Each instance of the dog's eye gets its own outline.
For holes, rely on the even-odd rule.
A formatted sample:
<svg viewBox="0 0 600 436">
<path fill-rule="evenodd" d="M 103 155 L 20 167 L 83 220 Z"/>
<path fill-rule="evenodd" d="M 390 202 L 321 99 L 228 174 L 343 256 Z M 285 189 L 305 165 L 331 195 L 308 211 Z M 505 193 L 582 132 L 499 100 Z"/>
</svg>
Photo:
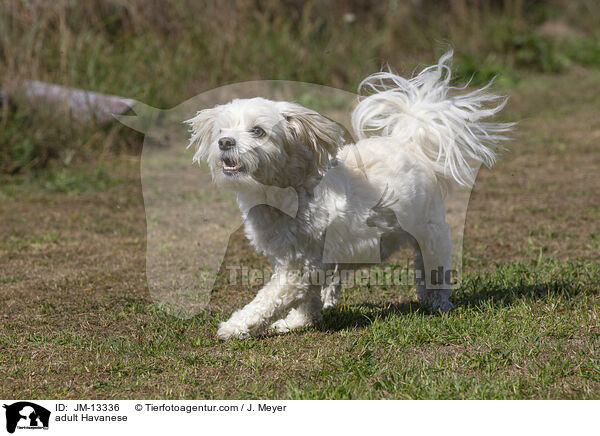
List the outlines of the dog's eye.
<svg viewBox="0 0 600 436">
<path fill-rule="evenodd" d="M 266 132 L 261 127 L 257 126 L 256 126 L 251 129 L 251 133 L 256 137 L 260 138 L 266 135 Z"/>
</svg>

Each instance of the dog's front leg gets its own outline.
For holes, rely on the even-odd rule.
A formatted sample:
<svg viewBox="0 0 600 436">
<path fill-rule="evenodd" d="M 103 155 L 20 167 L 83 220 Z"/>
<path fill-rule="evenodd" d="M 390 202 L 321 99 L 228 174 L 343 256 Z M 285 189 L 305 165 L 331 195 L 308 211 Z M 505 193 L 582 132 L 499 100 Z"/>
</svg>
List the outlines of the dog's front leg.
<svg viewBox="0 0 600 436">
<path fill-rule="evenodd" d="M 313 325 L 322 319 L 322 312 L 323 306 L 320 293 L 319 294 L 320 287 L 316 286 L 312 286 L 310 292 L 298 306 L 294 309 L 292 309 L 286 317 L 277 321 L 270 326 L 279 333 L 283 333 L 304 327 L 308 327 Z"/>
<path fill-rule="evenodd" d="M 290 311 L 304 301 L 310 289 L 308 281 L 296 275 L 288 274 L 284 271 L 273 274 L 269 283 L 260 290 L 254 300 L 241 309 L 233 313 L 229 320 L 220 324 L 217 335 L 220 339 L 228 339 L 233 337 L 242 338 L 260 334 L 274 321 L 280 319 Z"/>
</svg>

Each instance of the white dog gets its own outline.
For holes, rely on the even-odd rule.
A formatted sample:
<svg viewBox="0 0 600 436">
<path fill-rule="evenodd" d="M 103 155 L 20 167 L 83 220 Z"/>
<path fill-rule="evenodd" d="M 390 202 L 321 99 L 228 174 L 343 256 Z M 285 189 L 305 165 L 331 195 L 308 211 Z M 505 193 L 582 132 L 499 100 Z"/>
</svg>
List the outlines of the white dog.
<svg viewBox="0 0 600 436">
<path fill-rule="evenodd" d="M 333 270 L 341 263 L 359 264 L 370 259 L 375 248 L 383 259 L 406 242 L 414 247 L 419 300 L 433 310 L 449 311 L 452 307 L 448 282 L 431 280 L 434 271 L 451 269 L 451 241 L 445 217 L 443 197 L 451 185 L 471 186 L 480 163 L 490 166 L 495 162 L 495 145 L 504 138 L 501 133 L 510 129 L 510 124 L 482 122 L 503 108 L 506 100 L 486 92 L 487 87 L 462 95 L 448 96 L 451 69 L 446 64 L 453 54 L 447 53 L 437 63 L 409 80 L 385 71 L 366 77 L 359 87 L 359 102 L 352 114 L 352 127 L 359 140 L 355 145 L 343 145 L 343 131 L 339 126 L 316 112 L 294 103 L 270 101 L 262 98 L 239 100 L 201 111 L 189 121 L 191 135 L 190 144 L 196 147 L 195 161 L 208 163 L 215 184 L 234 190 L 244 219 L 245 233 L 256 249 L 267 256 L 274 270 L 270 282 L 259 291 L 254 300 L 220 324 L 217 334 L 220 339 L 242 338 L 263 333 L 270 326 L 281 332 L 311 325 L 320 320 L 322 309 L 336 303 L 341 284 L 336 281 L 322 285 L 311 281 L 312 274 L 297 273 Z M 298 208 L 295 217 L 268 205 L 267 197 L 272 187 L 293 188 L 297 194 Z"/>
</svg>

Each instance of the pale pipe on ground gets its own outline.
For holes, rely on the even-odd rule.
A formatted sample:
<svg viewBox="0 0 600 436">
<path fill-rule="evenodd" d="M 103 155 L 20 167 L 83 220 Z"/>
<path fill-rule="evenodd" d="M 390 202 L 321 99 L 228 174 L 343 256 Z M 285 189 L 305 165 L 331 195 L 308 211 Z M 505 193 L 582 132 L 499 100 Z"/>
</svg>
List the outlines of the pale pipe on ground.
<svg viewBox="0 0 600 436">
<path fill-rule="evenodd" d="M 74 119 L 81 121 L 88 121 L 94 119 L 101 122 L 109 121 L 113 119 L 113 114 L 123 114 L 133 107 L 135 100 L 113 95 L 104 94 L 60 85 L 31 80 L 23 81 L 20 87 L 16 88 L 27 99 L 33 101 L 38 101 L 43 100 L 50 103 L 61 105 L 70 111 Z M 0 101 L 6 101 L 12 92 L 6 89 L 0 91 Z"/>
</svg>

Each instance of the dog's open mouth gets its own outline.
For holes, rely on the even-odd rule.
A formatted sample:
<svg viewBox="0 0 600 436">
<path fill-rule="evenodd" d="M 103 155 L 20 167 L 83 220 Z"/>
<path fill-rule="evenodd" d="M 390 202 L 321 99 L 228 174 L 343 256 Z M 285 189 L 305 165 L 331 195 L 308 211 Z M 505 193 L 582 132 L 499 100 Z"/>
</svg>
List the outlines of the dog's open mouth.
<svg viewBox="0 0 600 436">
<path fill-rule="evenodd" d="M 244 170 L 244 168 L 242 164 L 232 158 L 226 157 L 222 159 L 223 166 L 223 170 L 225 174 L 232 174 L 245 171 Z"/>
</svg>

